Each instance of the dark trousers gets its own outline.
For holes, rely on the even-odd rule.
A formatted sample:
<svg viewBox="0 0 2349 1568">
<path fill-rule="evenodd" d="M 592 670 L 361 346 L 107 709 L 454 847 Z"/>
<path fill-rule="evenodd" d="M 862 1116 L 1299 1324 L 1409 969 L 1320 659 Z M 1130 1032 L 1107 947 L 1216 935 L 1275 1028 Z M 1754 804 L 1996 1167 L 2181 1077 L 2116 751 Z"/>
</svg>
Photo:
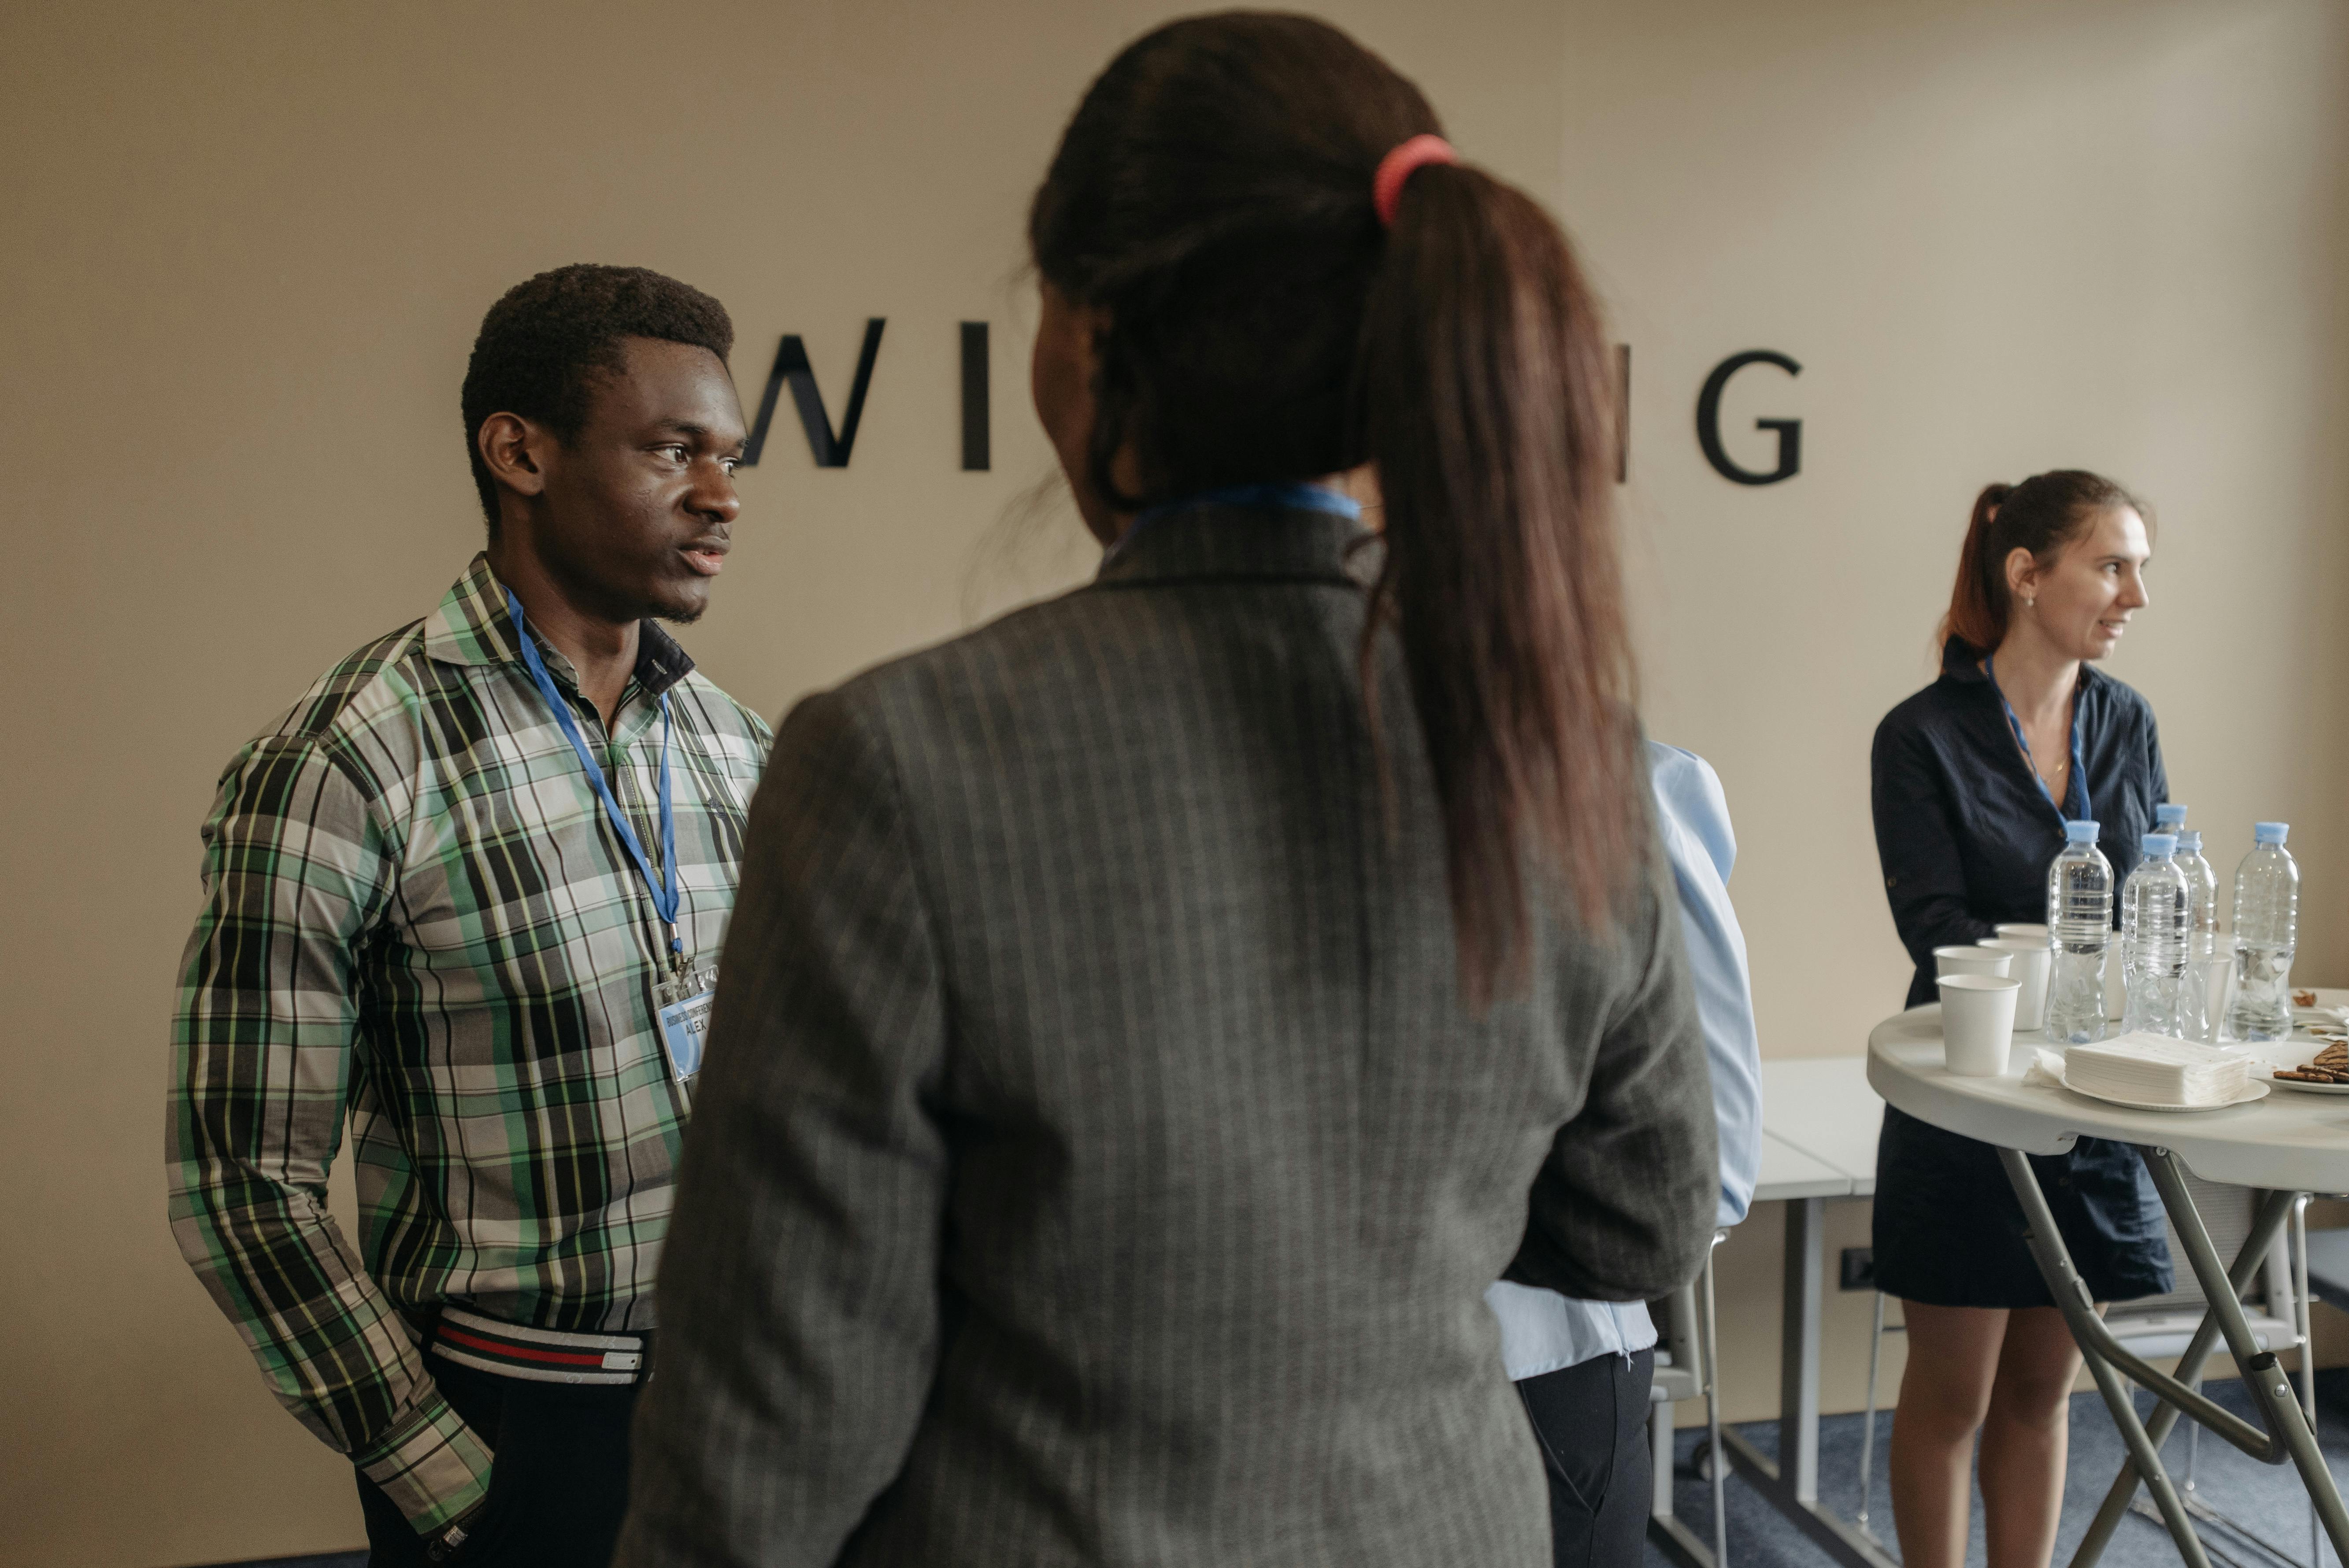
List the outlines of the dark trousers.
<svg viewBox="0 0 2349 1568">
<path fill-rule="evenodd" d="M 1643 1350 L 1629 1357 L 1608 1355 L 1516 1383 L 1543 1453 L 1548 1483 L 1556 1568 L 1640 1568 L 1643 1559 L 1646 1521 L 1650 1513 L 1652 1466 L 1646 1436 L 1654 1353 Z"/>
<path fill-rule="evenodd" d="M 493 1376 L 428 1353 L 425 1365 L 450 1404 L 494 1452 L 488 1500 L 463 1546 L 439 1568 L 604 1568 L 612 1555 L 627 1500 L 629 1425 L 637 1387 L 543 1383 Z M 384 1493 L 362 1473 L 357 1483 L 369 1538 L 369 1568 L 427 1568 L 427 1543 Z"/>
</svg>

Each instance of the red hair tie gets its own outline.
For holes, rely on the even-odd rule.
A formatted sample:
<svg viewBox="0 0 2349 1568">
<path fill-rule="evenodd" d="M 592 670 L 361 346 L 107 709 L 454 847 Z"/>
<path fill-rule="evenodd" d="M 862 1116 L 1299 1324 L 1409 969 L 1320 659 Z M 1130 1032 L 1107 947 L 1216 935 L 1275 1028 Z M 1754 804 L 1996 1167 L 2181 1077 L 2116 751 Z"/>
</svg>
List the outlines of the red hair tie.
<svg viewBox="0 0 2349 1568">
<path fill-rule="evenodd" d="M 1455 164 L 1458 160 L 1454 149 L 1444 138 L 1429 133 L 1412 137 L 1396 146 L 1381 160 L 1374 176 L 1372 192 L 1374 207 L 1382 226 L 1392 228 L 1404 183 L 1416 170 L 1431 164 Z"/>
</svg>

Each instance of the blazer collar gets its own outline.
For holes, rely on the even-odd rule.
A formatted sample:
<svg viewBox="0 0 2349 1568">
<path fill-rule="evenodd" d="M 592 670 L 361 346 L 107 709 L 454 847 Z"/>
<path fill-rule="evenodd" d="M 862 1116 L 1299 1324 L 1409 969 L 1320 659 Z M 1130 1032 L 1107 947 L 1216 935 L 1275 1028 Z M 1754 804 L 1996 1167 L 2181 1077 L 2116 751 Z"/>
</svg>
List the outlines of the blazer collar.
<svg viewBox="0 0 2349 1568">
<path fill-rule="evenodd" d="M 1375 576 L 1378 566 L 1377 535 L 1361 523 L 1326 512 L 1300 508 L 1243 506 L 1208 504 L 1157 518 L 1133 529 L 1106 553 L 1095 583 L 1107 587 L 1179 580 L 1245 578 L 1314 581 L 1363 587 Z"/>
<path fill-rule="evenodd" d="M 1959 682 L 1983 683 L 1986 679 L 1981 667 L 1982 653 L 1970 643 L 1955 636 L 1945 639 L 1942 651 L 1941 672 L 1944 677 Z"/>
</svg>

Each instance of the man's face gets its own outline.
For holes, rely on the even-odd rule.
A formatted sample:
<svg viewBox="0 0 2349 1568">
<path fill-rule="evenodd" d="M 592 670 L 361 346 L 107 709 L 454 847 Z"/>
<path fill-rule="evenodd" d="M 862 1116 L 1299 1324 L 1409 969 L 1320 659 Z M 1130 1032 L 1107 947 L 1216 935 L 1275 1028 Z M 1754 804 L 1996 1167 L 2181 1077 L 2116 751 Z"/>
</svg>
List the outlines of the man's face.
<svg viewBox="0 0 2349 1568">
<path fill-rule="evenodd" d="M 623 371 L 594 378 L 587 419 L 575 441 L 543 452 L 544 485 L 531 543 L 547 570 L 578 607 L 616 623 L 655 617 L 684 624 L 701 616 L 728 549 L 740 503 L 732 475 L 746 439 L 740 404 L 725 364 L 705 348 L 634 337 L 625 341 Z"/>
</svg>

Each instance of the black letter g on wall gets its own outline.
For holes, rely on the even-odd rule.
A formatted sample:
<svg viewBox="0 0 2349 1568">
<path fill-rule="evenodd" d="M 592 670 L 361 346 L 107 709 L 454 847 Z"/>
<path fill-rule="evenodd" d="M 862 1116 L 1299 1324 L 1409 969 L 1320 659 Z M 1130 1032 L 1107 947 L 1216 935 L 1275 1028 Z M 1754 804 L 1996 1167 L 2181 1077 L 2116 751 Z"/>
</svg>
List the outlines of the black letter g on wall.
<svg viewBox="0 0 2349 1568">
<path fill-rule="evenodd" d="M 1744 367 L 1757 362 L 1774 365 L 1792 375 L 1800 374 L 1801 367 L 1789 357 L 1771 350 L 1759 349 L 1742 352 L 1722 361 L 1708 377 L 1701 391 L 1696 415 L 1697 433 L 1703 454 L 1715 471 L 1733 483 L 1756 486 L 1779 483 L 1800 472 L 1800 420 L 1757 419 L 1756 429 L 1776 431 L 1778 441 L 1777 465 L 1772 472 L 1759 472 L 1740 467 L 1728 455 L 1720 439 L 1719 405 L 1728 380 Z"/>
</svg>

